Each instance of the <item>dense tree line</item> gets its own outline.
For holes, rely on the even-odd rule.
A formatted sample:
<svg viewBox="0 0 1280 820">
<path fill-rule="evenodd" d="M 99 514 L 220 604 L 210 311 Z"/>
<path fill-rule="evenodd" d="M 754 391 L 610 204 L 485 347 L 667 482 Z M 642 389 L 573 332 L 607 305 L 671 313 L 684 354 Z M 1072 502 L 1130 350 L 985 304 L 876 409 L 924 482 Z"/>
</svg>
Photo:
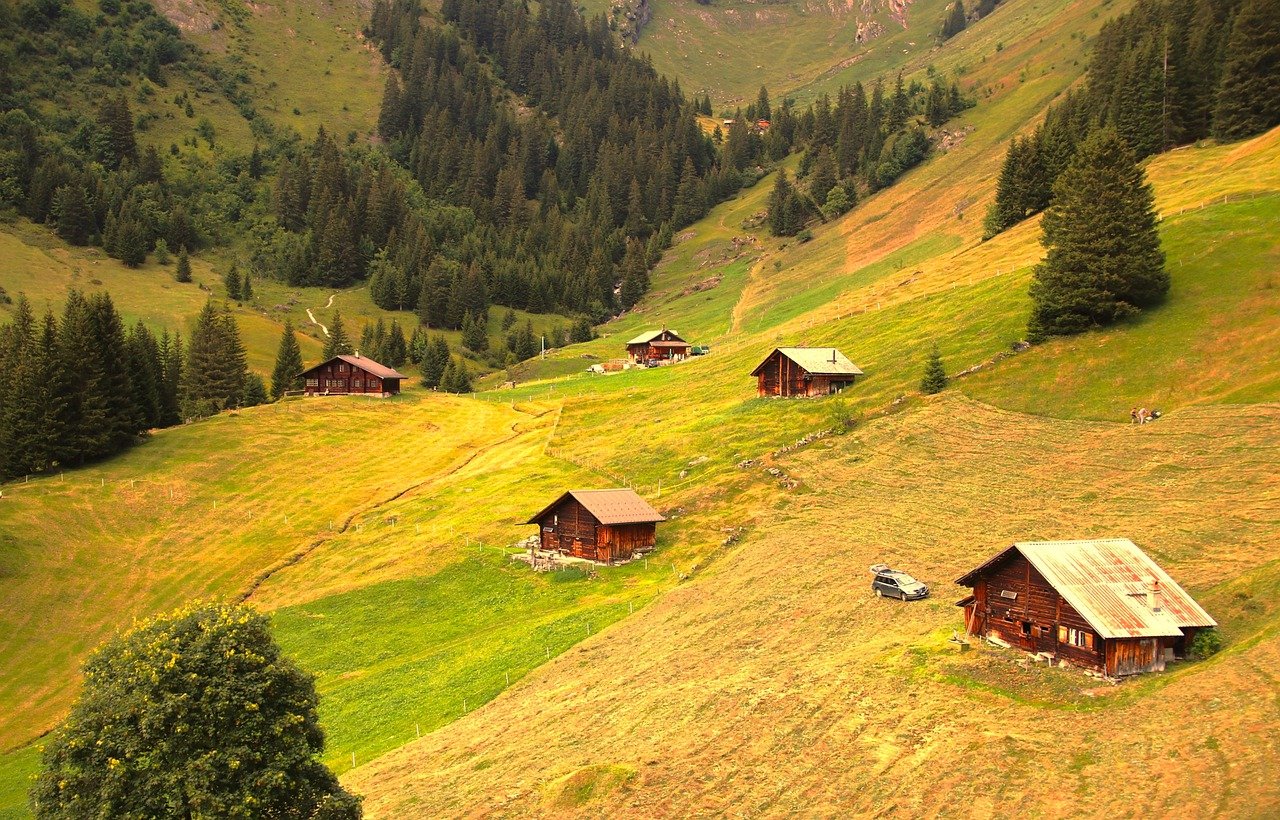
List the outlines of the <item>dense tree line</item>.
<svg viewBox="0 0 1280 820">
<path fill-rule="evenodd" d="M 1083 90 L 1070 92 L 1050 109 L 1044 122 L 1031 135 L 1013 138 L 998 178 L 996 198 L 987 216 L 985 235 L 989 237 L 1046 208 L 1053 200 L 1054 184 L 1073 159 L 1079 144 L 1092 132 L 1104 127 L 1111 128 L 1130 146 L 1138 159 L 1210 136 L 1226 140 L 1244 138 L 1280 124 L 1280 2 L 1276 0 L 1143 0 L 1130 12 L 1107 23 L 1101 30 Z"/>
<path fill-rule="evenodd" d="M 18 296 L 12 322 L 0 328 L 0 368 L 11 376 L 0 384 L 0 478 L 10 478 L 61 466 L 74 466 L 118 452 L 137 441 L 146 430 L 178 424 L 183 419 L 211 414 L 225 407 L 257 404 L 267 400 L 261 378 L 246 371 L 243 347 L 229 311 L 209 303 L 201 313 L 187 345 L 179 334 L 155 334 L 140 321 L 128 329 L 107 293 L 84 294 L 71 290 L 59 318 L 50 311 L 38 320 L 24 296 Z"/>
<path fill-rule="evenodd" d="M 141 322 L 127 330 L 110 297 L 103 293 L 87 296 L 72 290 L 59 319 L 50 311 L 38 320 L 26 299 L 19 295 L 12 322 L 0 329 L 0 366 L 9 376 L 0 387 L 0 477 L 9 478 L 45 470 L 56 465 L 76 465 L 114 453 L 133 443 L 146 429 L 177 423 L 179 415 L 179 389 L 184 355 L 181 337 L 165 334 L 158 339 Z"/>
<path fill-rule="evenodd" d="M 440 13 L 450 26 L 422 26 L 420 6 L 410 0 L 376 2 L 368 32 L 399 72 L 389 79 L 378 124 L 381 137 L 429 197 L 463 209 L 474 218 L 452 255 L 430 252 L 413 267 L 389 252 L 378 266 L 379 282 L 405 280 L 401 290 L 381 285 L 385 300 L 415 299 L 429 326 L 461 328 L 467 312 L 478 315 L 481 300 L 532 311 L 584 312 L 599 317 L 634 304 L 648 286 L 647 273 L 678 228 L 690 223 L 742 185 L 742 171 L 760 152 L 739 146 L 731 132 L 722 158 L 696 122 L 698 102 L 686 101 L 678 86 L 617 45 L 602 16 L 586 22 L 567 0 L 550 0 L 533 13 L 526 4 L 504 0 L 447 0 Z M 447 290 L 471 279 L 472 304 L 448 309 Z M 446 316 L 431 316 L 432 293 Z M 512 106 L 508 91 L 516 93 L 527 108 Z M 476 297 L 483 283 L 486 300 Z"/>
<path fill-rule="evenodd" d="M 900 74 L 889 94 L 880 80 L 875 83 L 869 95 L 861 82 L 839 89 L 834 105 L 828 95 L 821 95 L 814 104 L 797 116 L 783 120 L 782 127 L 792 129 L 788 140 L 806 148 L 798 174 L 807 181 L 804 186 L 794 185 L 781 173 L 770 198 L 769 218 L 771 230 L 777 235 L 795 235 L 817 211 L 831 218 L 843 213 L 855 204 L 859 196 L 887 186 L 926 157 L 931 145 L 927 129 L 940 126 L 953 116 L 972 105 L 956 84 L 934 76 L 928 86 L 916 80 L 907 85 Z"/>
</svg>

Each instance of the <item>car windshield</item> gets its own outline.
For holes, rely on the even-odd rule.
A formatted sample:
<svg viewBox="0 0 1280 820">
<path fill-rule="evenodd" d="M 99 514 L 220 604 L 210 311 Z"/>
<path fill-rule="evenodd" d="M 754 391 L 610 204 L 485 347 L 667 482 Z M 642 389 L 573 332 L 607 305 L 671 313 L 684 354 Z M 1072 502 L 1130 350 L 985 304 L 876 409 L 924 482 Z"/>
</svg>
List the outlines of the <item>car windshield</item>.
<svg viewBox="0 0 1280 820">
<path fill-rule="evenodd" d="M 900 585 L 906 587 L 917 587 L 921 585 L 917 580 L 909 576 L 899 576 L 897 580 Z"/>
</svg>

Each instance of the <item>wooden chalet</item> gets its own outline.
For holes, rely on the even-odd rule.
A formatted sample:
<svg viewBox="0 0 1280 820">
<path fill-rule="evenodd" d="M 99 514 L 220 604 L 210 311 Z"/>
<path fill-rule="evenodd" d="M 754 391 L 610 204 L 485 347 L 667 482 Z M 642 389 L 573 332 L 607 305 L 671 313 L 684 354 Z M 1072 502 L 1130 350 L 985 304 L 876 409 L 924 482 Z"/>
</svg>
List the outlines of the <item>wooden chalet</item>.
<svg viewBox="0 0 1280 820">
<path fill-rule="evenodd" d="M 864 373 L 842 353 L 834 348 L 775 348 L 752 373 L 758 379 L 758 395 L 789 397 L 799 396 L 810 397 L 839 393 L 853 384 Z"/>
<path fill-rule="evenodd" d="M 973 635 L 996 638 L 1012 646 L 1117 677 L 1164 669 L 1168 661 L 1184 656 L 1197 629 L 1216 626 L 1216 622 L 1158 565 L 1129 539 L 1015 543 L 955 582 L 973 589 L 973 594 L 956 603 L 964 608 L 967 631 Z"/>
<path fill-rule="evenodd" d="M 627 342 L 627 352 L 631 362 L 640 363 L 668 360 L 682 360 L 690 355 L 691 345 L 672 330 L 664 329 L 657 331 L 648 331 Z"/>
<path fill-rule="evenodd" d="M 635 554 L 651 550 L 656 544 L 656 523 L 666 520 L 652 506 L 630 489 L 568 491 L 526 522 L 540 526 L 541 549 L 606 563 L 633 558 Z"/>
<path fill-rule="evenodd" d="M 338 355 L 303 372 L 301 376 L 304 380 L 304 392 L 306 396 L 344 394 L 374 395 L 383 397 L 399 394 L 401 380 L 408 378 L 395 370 L 358 354 L 352 355 Z"/>
</svg>

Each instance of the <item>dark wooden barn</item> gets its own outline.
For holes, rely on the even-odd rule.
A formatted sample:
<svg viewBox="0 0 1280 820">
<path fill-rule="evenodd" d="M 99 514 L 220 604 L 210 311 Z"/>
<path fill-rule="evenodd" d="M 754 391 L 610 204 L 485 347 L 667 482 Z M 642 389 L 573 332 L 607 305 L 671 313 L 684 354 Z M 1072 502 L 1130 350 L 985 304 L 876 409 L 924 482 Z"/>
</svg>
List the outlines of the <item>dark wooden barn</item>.
<svg viewBox="0 0 1280 820">
<path fill-rule="evenodd" d="M 356 355 L 338 355 L 301 373 L 304 380 L 304 394 L 310 396 L 318 395 L 351 394 L 389 396 L 400 393 L 400 383 L 406 376 L 369 358 Z"/>
<path fill-rule="evenodd" d="M 632 362 L 640 363 L 669 360 L 679 360 L 689 357 L 692 346 L 673 331 L 664 328 L 658 331 L 648 331 L 629 341 L 626 345 L 628 356 Z"/>
<path fill-rule="evenodd" d="M 758 396 L 809 397 L 839 393 L 853 384 L 864 373 L 842 353 L 834 348 L 775 348 L 751 374 L 758 379 Z"/>
<path fill-rule="evenodd" d="M 642 498 L 629 489 L 567 491 L 526 523 L 540 525 L 541 549 L 606 563 L 630 559 L 637 553 L 651 550 L 656 544 L 656 523 L 666 520 Z"/>
<path fill-rule="evenodd" d="M 1164 669 L 1167 662 L 1184 655 L 1197 629 L 1216 626 L 1216 622 L 1157 564 L 1129 539 L 1016 543 L 956 581 L 974 592 L 956 604 L 963 607 L 969 634 L 1000 639 L 1011 646 L 1117 677 Z"/>
</svg>

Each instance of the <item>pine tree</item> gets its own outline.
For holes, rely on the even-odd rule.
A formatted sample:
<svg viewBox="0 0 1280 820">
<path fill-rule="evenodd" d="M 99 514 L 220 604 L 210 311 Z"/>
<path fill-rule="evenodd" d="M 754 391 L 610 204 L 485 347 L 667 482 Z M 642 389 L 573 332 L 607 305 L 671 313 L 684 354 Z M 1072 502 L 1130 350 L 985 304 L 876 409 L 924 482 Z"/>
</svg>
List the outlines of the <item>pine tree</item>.
<svg viewBox="0 0 1280 820">
<path fill-rule="evenodd" d="M 329 333 L 322 354 L 322 360 L 326 361 L 340 354 L 352 354 L 353 348 L 345 330 L 340 311 L 335 310 L 328 328 Z"/>
<path fill-rule="evenodd" d="M 268 400 L 267 389 L 261 375 L 249 371 L 245 376 L 243 391 L 240 404 L 245 407 L 251 407 L 265 404 Z"/>
<path fill-rule="evenodd" d="M 592 341 L 595 337 L 595 333 L 589 320 L 585 316 L 575 322 L 569 336 L 569 341 L 576 344 Z"/>
<path fill-rule="evenodd" d="M 225 408 L 239 405 L 243 398 L 247 370 L 245 352 L 239 336 L 234 317 L 226 306 L 218 310 L 210 299 L 206 304 L 198 318 L 188 347 L 181 388 L 182 414 L 189 419 L 211 415 Z"/>
<path fill-rule="evenodd" d="M 501 328 L 504 333 L 508 331 L 517 323 L 517 316 L 513 309 L 508 309 L 504 314 L 501 323 Z"/>
<path fill-rule="evenodd" d="M 403 332 L 397 320 L 393 319 L 391 323 L 383 349 L 383 357 L 380 361 L 394 368 L 404 365 L 408 357 L 408 346 Z"/>
<path fill-rule="evenodd" d="M 966 26 L 966 14 L 962 0 L 954 0 L 942 27 L 942 40 L 947 40 L 964 30 Z"/>
<path fill-rule="evenodd" d="M 287 391 L 302 389 L 301 373 L 305 369 L 300 349 L 291 319 L 286 319 L 272 375 L 271 398 L 278 401 Z"/>
<path fill-rule="evenodd" d="M 1028 333 L 1034 341 L 1055 334 L 1076 333 L 1098 325 L 1107 325 L 1160 302 L 1168 292 L 1169 281 L 1157 231 L 1152 192 L 1130 149 L 1112 129 L 1101 129 L 1087 138 L 1054 187 L 1054 204 L 1044 213 L 1042 243 L 1048 249 L 1045 261 L 1036 268 L 1030 292 L 1034 305 Z"/>
<path fill-rule="evenodd" d="M 421 366 L 423 387 L 434 388 L 440 387 L 445 370 L 451 359 L 451 354 L 445 337 L 436 335 L 432 337 L 427 344 Z"/>
<path fill-rule="evenodd" d="M 179 251 L 175 272 L 175 280 L 180 283 L 188 283 L 192 281 L 192 272 L 188 253 L 185 246 L 182 246 Z"/>
<path fill-rule="evenodd" d="M 836 181 L 836 171 L 835 160 L 829 149 L 824 146 L 819 149 L 810 177 L 809 190 L 810 195 L 820 207 L 825 205 L 828 196 Z"/>
<path fill-rule="evenodd" d="M 54 194 L 53 209 L 57 219 L 56 228 L 58 235 L 71 244 L 81 246 L 89 244 L 95 232 L 94 216 L 86 197 L 85 190 L 79 184 L 59 187 Z"/>
<path fill-rule="evenodd" d="M 488 349 L 488 337 L 484 324 L 468 311 L 464 317 L 462 329 L 462 342 L 464 346 L 473 351 L 479 353 Z"/>
<path fill-rule="evenodd" d="M 920 388 L 922 393 L 929 394 L 935 394 L 947 388 L 948 380 L 938 348 L 935 342 L 926 361 L 926 365 Z"/>
<path fill-rule="evenodd" d="M 794 192 L 785 169 L 779 169 L 776 180 L 768 201 L 768 216 L 771 232 L 777 236 L 792 236 L 798 231 L 799 227 L 792 224 L 792 218 L 793 212 L 792 201 L 795 197 Z"/>
<path fill-rule="evenodd" d="M 1217 138 L 1225 140 L 1239 139 L 1262 132 L 1280 123 L 1280 0 L 1244 0 L 1235 16 L 1227 43 L 1214 115 L 1213 132 Z"/>
<path fill-rule="evenodd" d="M 756 115 L 759 119 L 768 121 L 772 120 L 772 111 L 768 92 L 766 87 L 762 85 L 759 91 L 756 106 Z"/>
<path fill-rule="evenodd" d="M 239 273 L 238 266 L 233 262 L 224 276 L 224 283 L 228 298 L 237 302 L 241 301 L 242 296 L 241 279 Z"/>
<path fill-rule="evenodd" d="M 254 293 L 249 271 L 246 270 L 241 278 L 241 299 L 245 302 L 251 302 L 254 297 Z"/>
<path fill-rule="evenodd" d="M 158 265 L 167 266 L 170 261 L 170 251 L 166 240 L 162 237 L 156 240 L 154 248 L 155 259 Z"/>
<path fill-rule="evenodd" d="M 164 373 L 159 343 L 140 319 L 130 331 L 126 341 L 128 367 L 133 393 L 134 404 L 141 412 L 145 428 L 152 428 L 164 426 L 162 400 Z"/>
</svg>

